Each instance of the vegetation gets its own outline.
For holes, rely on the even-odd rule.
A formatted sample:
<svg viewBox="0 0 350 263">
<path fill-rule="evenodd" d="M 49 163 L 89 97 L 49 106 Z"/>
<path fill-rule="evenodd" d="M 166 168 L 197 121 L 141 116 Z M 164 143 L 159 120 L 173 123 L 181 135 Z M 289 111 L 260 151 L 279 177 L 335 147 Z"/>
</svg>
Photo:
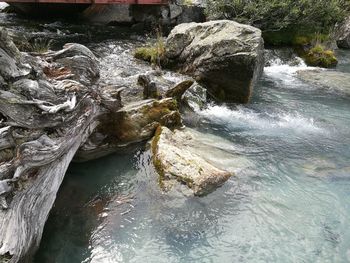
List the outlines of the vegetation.
<svg viewBox="0 0 350 263">
<path fill-rule="evenodd" d="M 312 48 L 306 53 L 304 57 L 307 64 L 311 66 L 315 66 L 328 68 L 336 66 L 338 62 L 332 50 L 328 50 L 323 46 L 320 43 Z"/>
<path fill-rule="evenodd" d="M 297 47 L 297 51 L 305 60 L 308 65 L 324 67 L 332 67 L 336 66 L 337 62 L 334 52 L 328 49 L 330 41 L 330 34 L 336 23 L 344 20 L 350 9 L 350 0 L 208 0 L 207 14 L 212 18 L 223 19 L 231 19 L 241 23 L 249 24 L 259 28 L 263 31 L 263 37 L 266 45 L 280 46 L 285 45 Z"/>
<path fill-rule="evenodd" d="M 134 57 L 138 59 L 144 60 L 149 62 L 154 66 L 156 66 L 161 67 L 161 63 L 164 58 L 165 54 L 165 47 L 164 38 L 163 38 L 160 30 L 157 30 L 156 35 L 157 35 L 156 42 L 145 47 L 143 47 L 137 48 L 134 54 Z"/>
<path fill-rule="evenodd" d="M 52 40 L 50 39 L 41 38 L 37 38 L 30 40 L 28 40 L 25 36 L 24 38 L 14 39 L 14 41 L 19 50 L 27 52 L 44 53 L 50 50 L 50 49 L 52 45 Z"/>
<path fill-rule="evenodd" d="M 232 19 L 242 23 L 253 25 L 265 31 L 279 31 L 285 29 L 295 29 L 300 32 L 328 32 L 334 26 L 336 22 L 341 21 L 345 16 L 349 6 L 349 0 L 208 0 L 208 4 L 207 11 L 208 15 L 214 18 L 228 19 Z"/>
<path fill-rule="evenodd" d="M 50 50 L 52 44 L 52 40 L 49 39 L 37 38 L 31 43 L 29 43 L 29 48 L 30 48 L 32 52 L 43 53 L 44 53 Z"/>
<path fill-rule="evenodd" d="M 330 41 L 330 37 L 328 33 L 314 33 L 289 28 L 291 29 L 283 29 L 279 31 L 267 31 L 263 32 L 263 37 L 266 44 L 274 46 L 299 46 L 312 45 L 316 42 L 324 43 L 326 45 Z"/>
</svg>

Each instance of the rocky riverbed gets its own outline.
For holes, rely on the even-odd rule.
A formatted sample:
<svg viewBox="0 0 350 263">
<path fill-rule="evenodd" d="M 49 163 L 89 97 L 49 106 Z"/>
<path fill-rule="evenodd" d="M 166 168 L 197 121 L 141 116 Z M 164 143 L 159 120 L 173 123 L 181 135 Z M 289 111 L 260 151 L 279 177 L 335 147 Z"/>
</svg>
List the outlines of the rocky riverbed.
<svg viewBox="0 0 350 263">
<path fill-rule="evenodd" d="M 100 75 L 100 62 L 90 49 L 80 44 L 65 44 L 60 51 L 40 51 L 34 50 L 30 53 L 19 52 L 12 38 L 21 38 L 13 33 L 12 37 L 5 28 L 1 28 L 1 67 L 0 71 L 1 99 L 1 179 L 0 184 L 1 212 L 0 216 L 1 226 L 0 254 L 7 260 L 14 262 L 29 259 L 39 244 L 45 222 L 69 164 L 75 155 L 77 160 L 84 161 L 95 159 L 120 150 L 131 145 L 147 141 L 156 133 L 152 143 L 154 164 L 161 179 L 160 185 L 166 190 L 165 180 L 180 181 L 193 190 L 195 195 L 207 194 L 223 184 L 232 174 L 215 166 L 191 150 L 192 146 L 186 143 L 186 136 L 181 139 L 180 131 L 172 132 L 165 127 L 175 130 L 183 126 L 180 110 L 189 110 L 189 99 L 185 93 L 193 86 L 200 86 L 190 78 L 178 84 L 164 77 L 165 72 L 160 70 L 147 72 L 143 75 L 138 75 L 137 83 L 133 77 L 127 82 L 123 81 L 108 85 Z M 213 24 L 198 24 L 198 28 L 207 25 L 221 37 L 197 43 L 197 47 L 203 46 L 191 57 L 217 57 L 221 60 L 207 64 L 208 70 L 201 73 L 200 79 L 212 79 L 215 66 L 220 64 L 220 71 L 226 72 L 229 78 L 232 64 L 245 71 L 250 63 L 241 58 L 257 59 L 244 76 L 248 79 L 244 86 L 233 85 L 231 94 L 224 99 L 235 101 L 241 97 L 240 89 L 248 89 L 247 101 L 263 65 L 262 54 L 263 50 L 260 30 L 227 21 L 219 21 Z M 185 35 L 177 32 L 178 26 L 167 39 L 165 48 L 172 54 L 169 58 L 173 59 L 179 56 L 174 48 L 179 42 L 173 35 Z M 247 37 L 246 30 L 257 43 L 251 46 L 252 54 L 242 53 L 241 42 L 248 43 L 244 38 L 240 40 L 240 33 Z M 223 88 L 219 81 L 216 86 L 205 81 L 202 89 L 207 88 L 213 93 L 219 93 Z M 226 45 L 216 45 L 214 41 L 229 44 L 232 54 L 226 57 L 219 55 L 225 53 Z M 174 138 L 179 137 L 187 146 L 187 150 L 181 149 Z M 212 49 L 208 51 L 205 43 L 214 42 Z M 236 36 L 232 38 L 230 32 L 236 32 Z M 226 86 L 224 91 L 228 93 L 230 87 Z M 236 54 L 238 58 L 229 63 Z M 190 170 L 183 170 L 187 165 Z M 26 40 L 22 38 L 17 43 Z"/>
<path fill-rule="evenodd" d="M 259 256 L 265 261 L 276 257 L 281 263 L 297 257 L 340 262 L 346 259 L 346 223 L 340 215 L 349 213 L 345 200 L 348 171 L 349 120 L 347 116 L 348 96 L 316 81 L 323 81 L 317 74 L 333 77 L 342 88 L 343 74 L 335 71 L 311 71 L 291 52 L 267 52 L 267 62 L 261 81 L 262 58 L 261 37 L 258 30 L 226 22 L 200 25 L 190 24 L 176 29 L 165 42 L 169 47 L 173 42 L 182 44 L 176 52 L 180 71 L 188 75 L 155 68 L 132 57 L 135 49 L 145 44 L 145 38 L 118 27 L 80 26 L 64 22 L 19 25 L 16 17 L 10 15 L 4 23 L 9 34 L 2 29 L 1 60 L 9 66 L 1 69 L 1 170 L 1 200 L 0 247 L 3 261 L 29 260 L 39 243 L 45 222 L 58 192 L 57 199 L 44 233 L 44 240 L 34 262 L 99 262 L 103 261 L 136 262 L 146 257 L 152 262 L 186 262 L 210 258 L 215 262 L 221 259 L 234 258 L 248 261 Z M 251 104 L 243 105 L 217 103 L 236 96 L 215 96 L 215 90 L 229 89 L 230 85 L 216 85 L 215 68 L 231 74 L 232 63 L 238 68 L 237 61 L 241 61 L 244 97 Z M 23 34 L 31 40 L 54 35 L 53 51 L 20 53 L 10 40 L 24 29 Z M 190 43 L 183 41 L 181 29 L 192 30 Z M 205 34 L 205 30 L 216 31 L 217 37 L 211 40 Z M 347 68 L 347 52 L 340 61 L 340 68 Z M 189 70 L 190 63 L 198 63 L 198 72 Z M 68 165 L 73 158 L 84 163 Z M 238 49 L 230 48 L 230 53 L 225 52 L 225 47 L 236 45 Z M 300 78 L 301 70 L 305 70 L 308 77 Z M 58 191 L 67 169 L 67 175 L 62 188 Z M 106 33 L 119 32 L 111 38 Z M 247 39 L 255 40 L 245 46 Z M 82 44 L 64 44 L 68 42 L 77 42 Z M 225 53 L 229 63 L 224 64 Z M 247 69 L 248 61 L 254 61 Z M 233 85 L 235 92 L 239 85 Z"/>
</svg>

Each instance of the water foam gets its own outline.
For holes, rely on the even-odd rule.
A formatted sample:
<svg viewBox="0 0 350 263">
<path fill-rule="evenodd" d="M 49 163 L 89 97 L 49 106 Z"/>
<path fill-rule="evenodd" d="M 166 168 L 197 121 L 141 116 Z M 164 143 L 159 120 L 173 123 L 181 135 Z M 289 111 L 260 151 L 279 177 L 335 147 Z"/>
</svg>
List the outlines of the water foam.
<svg viewBox="0 0 350 263">
<path fill-rule="evenodd" d="M 294 59 L 294 63 L 293 64 L 289 64 L 284 62 L 280 59 L 276 58 L 271 61 L 270 60 L 269 66 L 265 67 L 264 69 L 264 73 L 267 77 L 272 79 L 276 81 L 280 81 L 284 84 L 291 84 L 295 85 L 296 78 L 295 76 L 298 71 L 303 70 L 312 70 L 316 69 L 315 67 L 311 67 L 307 66 L 303 60 L 299 57 L 295 57 Z"/>
<path fill-rule="evenodd" d="M 198 113 L 213 122 L 219 124 L 227 125 L 228 127 L 239 128 L 255 129 L 269 131 L 275 131 L 281 132 L 281 130 L 287 130 L 299 133 L 322 133 L 323 129 L 317 126 L 313 118 L 308 118 L 304 117 L 297 112 L 289 113 L 284 112 L 282 113 L 260 113 L 250 109 L 240 106 L 235 109 L 231 109 L 225 106 L 213 105 Z"/>
</svg>

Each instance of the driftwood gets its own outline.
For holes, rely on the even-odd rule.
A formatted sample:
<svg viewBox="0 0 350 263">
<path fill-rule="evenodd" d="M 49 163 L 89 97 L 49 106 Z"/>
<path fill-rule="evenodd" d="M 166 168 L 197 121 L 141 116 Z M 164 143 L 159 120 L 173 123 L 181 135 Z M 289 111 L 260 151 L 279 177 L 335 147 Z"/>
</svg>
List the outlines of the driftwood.
<svg viewBox="0 0 350 263">
<path fill-rule="evenodd" d="M 150 139 L 159 125 L 177 126 L 182 124 L 175 99 L 169 98 L 161 100 L 153 99 L 136 102 L 122 106 L 120 93 L 127 87 L 99 87 L 99 62 L 89 49 L 79 44 L 67 44 L 61 51 L 42 54 L 34 56 L 19 52 L 8 36 L 6 30 L 0 28 L 0 262 L 29 262 L 39 244 L 45 223 L 69 164 L 75 155 L 77 159 L 87 160 L 99 157 L 131 144 Z"/>
<path fill-rule="evenodd" d="M 33 57 L 19 52 L 7 35 L 6 31 L 0 28 L 0 182 L 0 262 L 8 262 L 29 261 L 40 241 L 44 225 L 68 166 L 79 147 L 84 143 L 97 126 L 102 106 L 93 86 L 99 75 L 98 62 L 92 53 L 85 47 L 75 44 L 68 45 L 62 51 L 46 53 L 41 57 Z M 66 67 L 69 71 L 61 71 L 61 78 L 52 78 L 41 69 L 48 65 L 52 69 Z"/>
</svg>

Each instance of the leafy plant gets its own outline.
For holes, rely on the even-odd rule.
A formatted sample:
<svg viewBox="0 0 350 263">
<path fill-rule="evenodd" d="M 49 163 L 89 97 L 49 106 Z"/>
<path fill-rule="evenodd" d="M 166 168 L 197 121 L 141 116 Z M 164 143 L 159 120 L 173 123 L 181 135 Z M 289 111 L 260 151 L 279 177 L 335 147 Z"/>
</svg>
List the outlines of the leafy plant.
<svg viewBox="0 0 350 263">
<path fill-rule="evenodd" d="M 289 28 L 298 29 L 298 31 L 319 32 L 328 32 L 333 25 L 342 20 L 349 10 L 349 0 L 208 0 L 206 12 L 211 18 L 220 19 L 231 19 L 258 27 L 264 31 L 278 31 L 282 29 Z"/>
</svg>

